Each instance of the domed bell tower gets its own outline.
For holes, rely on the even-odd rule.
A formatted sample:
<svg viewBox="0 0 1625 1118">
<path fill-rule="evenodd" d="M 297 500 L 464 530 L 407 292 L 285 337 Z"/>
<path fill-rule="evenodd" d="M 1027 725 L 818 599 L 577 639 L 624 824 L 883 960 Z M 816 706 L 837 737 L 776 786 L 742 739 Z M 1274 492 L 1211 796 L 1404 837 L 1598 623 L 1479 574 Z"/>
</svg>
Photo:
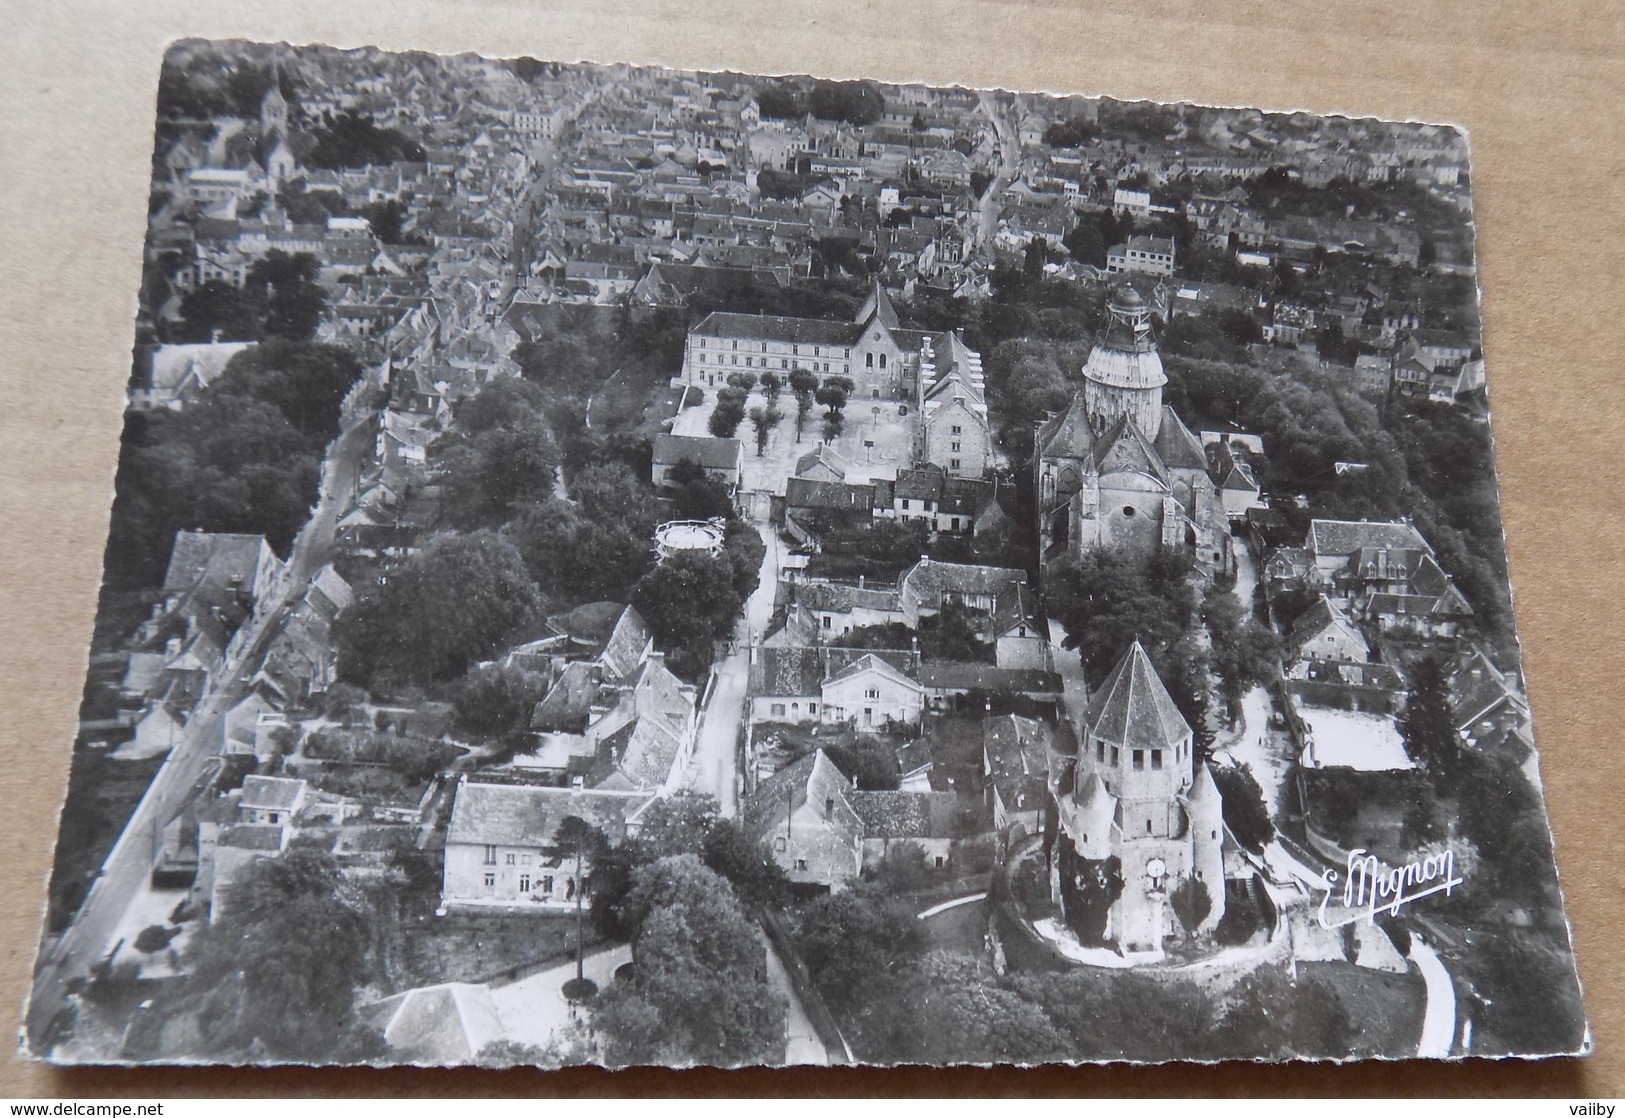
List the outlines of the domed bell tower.
<svg viewBox="0 0 1625 1118">
<path fill-rule="evenodd" d="M 1153 335 L 1150 306 L 1133 287 L 1125 284 L 1112 292 L 1106 303 L 1107 325 L 1102 339 L 1092 350 L 1083 371 L 1085 379 L 1085 405 L 1093 428 L 1099 433 L 1125 414 L 1148 439 L 1156 439 L 1162 416 L 1162 388 L 1167 381 Z"/>
</svg>

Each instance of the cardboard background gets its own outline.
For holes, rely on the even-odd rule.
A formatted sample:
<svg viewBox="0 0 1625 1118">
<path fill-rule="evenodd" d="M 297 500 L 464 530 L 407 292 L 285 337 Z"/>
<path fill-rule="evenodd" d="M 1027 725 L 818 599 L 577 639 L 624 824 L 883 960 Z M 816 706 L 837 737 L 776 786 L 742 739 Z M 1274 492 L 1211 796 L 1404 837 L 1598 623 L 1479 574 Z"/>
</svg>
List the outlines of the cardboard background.
<svg viewBox="0 0 1625 1118">
<path fill-rule="evenodd" d="M 164 42 L 185 35 L 626 62 L 1116 95 L 1462 123 L 1471 136 L 1488 372 L 1517 611 L 1558 853 L 1598 1052 L 1587 1061 L 1136 1069 L 731 1073 L 437 1073 L 408 1071 L 52 1070 L 0 1054 L 0 1096 L 642 1094 L 1456 1094 L 1625 1095 L 1624 897 L 1618 803 L 1625 790 L 1625 751 L 1619 750 L 1622 506 L 1621 247 L 1625 15 L 1605 0 L 1487 4 L 1470 0 L 1090 0 L 1084 3 L 917 0 L 617 0 L 367 0 L 57 1 L 0 0 L 0 460 L 0 865 L 7 900 L 0 912 L 0 1020 L 15 1021 L 31 968 L 92 623 L 130 353 L 149 174 L 154 91 Z"/>
</svg>

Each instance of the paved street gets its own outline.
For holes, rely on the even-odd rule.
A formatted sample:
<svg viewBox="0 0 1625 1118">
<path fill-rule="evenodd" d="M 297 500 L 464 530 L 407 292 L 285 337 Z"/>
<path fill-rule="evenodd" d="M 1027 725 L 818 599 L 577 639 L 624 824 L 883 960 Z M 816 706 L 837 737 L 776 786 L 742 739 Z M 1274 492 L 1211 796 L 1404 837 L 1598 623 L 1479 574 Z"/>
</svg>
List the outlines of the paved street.
<svg viewBox="0 0 1625 1118">
<path fill-rule="evenodd" d="M 366 425 L 349 427 L 332 445 L 324 465 L 320 496 L 312 517 L 296 540 L 288 561 L 288 575 L 275 602 L 259 614 L 251 637 L 237 656 L 220 670 L 216 687 L 200 701 L 182 739 L 159 770 L 131 816 L 74 919 L 48 953 L 42 953 L 27 1013 L 29 1031 L 42 1028 L 62 1005 L 68 979 L 88 973 L 114 945 L 114 935 L 147 882 L 158 832 L 198 789 L 208 769 L 216 763 L 224 714 L 242 697 L 244 668 L 256 663 L 312 574 L 331 557 L 333 531 L 339 512 L 355 484 L 360 461 L 371 443 Z"/>
<path fill-rule="evenodd" d="M 744 713 L 749 671 L 748 648 L 750 641 L 761 636 L 772 614 L 781 545 L 769 525 L 755 525 L 766 546 L 758 587 L 746 604 L 745 615 L 736 628 L 735 649 L 716 667 L 716 682 L 710 700 L 701 715 L 694 754 L 687 774 L 687 787 L 715 795 L 726 818 L 737 814 L 737 749 Z"/>
</svg>

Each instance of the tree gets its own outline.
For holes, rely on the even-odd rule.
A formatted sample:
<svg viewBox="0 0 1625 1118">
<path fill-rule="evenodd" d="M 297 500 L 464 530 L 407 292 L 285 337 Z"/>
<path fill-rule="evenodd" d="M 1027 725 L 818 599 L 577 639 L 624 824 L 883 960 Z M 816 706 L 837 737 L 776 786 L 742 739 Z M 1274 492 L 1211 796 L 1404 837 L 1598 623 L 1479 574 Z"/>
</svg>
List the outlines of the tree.
<svg viewBox="0 0 1625 1118">
<path fill-rule="evenodd" d="M 928 954 L 912 967 L 908 981 L 913 990 L 908 1007 L 911 1026 L 905 1034 L 910 1050 L 902 1058 L 931 1064 L 1020 1062 L 1032 1064 L 1072 1058 L 1072 1044 L 1041 1007 L 1023 998 L 1019 993 L 996 982 L 979 959 L 939 951 Z"/>
<path fill-rule="evenodd" d="M 553 856 L 561 859 L 570 858 L 575 861 L 575 869 L 573 889 L 575 901 L 577 984 L 584 983 L 583 926 L 583 909 L 586 880 L 583 863 L 607 846 L 605 835 L 597 828 L 578 816 L 568 814 L 559 823 L 551 843 Z"/>
<path fill-rule="evenodd" d="M 825 407 L 827 417 L 841 414 L 848 401 L 849 389 L 835 382 L 837 378 L 832 377 L 825 381 L 815 392 L 815 398 L 817 402 Z"/>
<path fill-rule="evenodd" d="M 1209 770 L 1220 793 L 1224 821 L 1239 843 L 1256 853 L 1261 853 L 1266 845 L 1274 838 L 1274 827 L 1260 786 L 1248 766 L 1226 766 L 1210 765 Z"/>
<path fill-rule="evenodd" d="M 832 443 L 841 436 L 844 429 L 845 418 L 840 412 L 832 412 L 826 415 L 822 427 L 823 438 L 826 443 Z"/>
<path fill-rule="evenodd" d="M 776 374 L 769 372 L 761 374 L 759 382 L 770 405 L 775 403 L 784 384 L 783 380 Z"/>
<path fill-rule="evenodd" d="M 1407 754 L 1435 781 L 1449 778 L 1456 772 L 1462 748 L 1455 731 L 1455 720 L 1450 704 L 1448 682 L 1443 666 L 1436 656 L 1430 654 L 1415 663 L 1412 669 L 1408 699 L 1399 727 Z"/>
<path fill-rule="evenodd" d="M 1213 587 L 1204 599 L 1201 610 L 1211 641 L 1211 665 L 1218 679 L 1221 693 L 1224 699 L 1226 720 L 1232 727 L 1240 715 L 1243 695 L 1254 687 L 1265 685 L 1278 676 L 1280 651 L 1278 639 L 1272 631 L 1257 622 L 1233 592 Z"/>
<path fill-rule="evenodd" d="M 370 117 L 352 111 L 335 114 L 313 130 L 314 145 L 304 158 L 306 165 L 331 170 L 336 170 L 405 161 L 420 161 L 425 157 L 422 147 L 394 129 L 377 125 Z"/>
<path fill-rule="evenodd" d="M 773 428 L 783 416 L 776 407 L 757 406 L 751 409 L 749 417 L 755 433 L 756 450 L 759 457 L 763 455 Z"/>
<path fill-rule="evenodd" d="M 635 871 L 628 905 L 637 915 L 632 942 L 634 967 L 629 979 L 612 984 L 594 1015 L 594 1025 L 604 1037 L 606 1061 L 615 1066 L 643 1063 L 678 1065 L 694 1062 L 723 1067 L 782 1061 L 786 1007 L 767 979 L 765 945 L 741 910 L 729 884 L 691 855 L 664 857 Z"/>
<path fill-rule="evenodd" d="M 791 887 L 790 880 L 778 863 L 771 858 L 762 844 L 752 841 L 736 821 L 718 818 L 711 823 L 702 842 L 701 855 L 706 866 L 727 880 L 743 905 L 753 909 L 768 907 L 781 908 L 789 901 Z"/>
<path fill-rule="evenodd" d="M 240 1057 L 257 1040 L 275 1059 L 318 1063 L 345 1062 L 355 1028 L 354 995 L 370 978 L 368 910 L 357 892 L 348 886 L 330 853 L 296 846 L 277 858 L 261 858 L 245 865 L 226 888 L 209 924 L 200 930 L 187 952 L 192 969 L 185 991 L 195 1001 L 211 1054 L 218 1058 Z"/>
<path fill-rule="evenodd" d="M 818 377 L 811 371 L 797 366 L 788 374 L 788 386 L 797 399 L 796 438 L 799 441 L 805 420 L 812 407 L 814 396 L 819 384 Z"/>
<path fill-rule="evenodd" d="M 503 649 L 508 638 L 542 614 L 543 600 L 518 551 L 507 538 L 487 530 L 467 534 L 445 533 L 434 537 L 379 585 L 362 591 L 338 619 L 335 626 L 340 675 L 348 681 L 427 684 L 457 677 L 473 663 Z"/>
<path fill-rule="evenodd" d="M 861 887 L 819 897 L 804 908 L 794 927 L 796 947 L 821 993 L 840 1009 L 850 1009 L 878 984 L 925 950 L 927 938 L 911 907 L 870 888 Z"/>
<path fill-rule="evenodd" d="M 548 691 L 548 678 L 543 674 L 520 667 L 490 664 L 472 668 L 452 687 L 451 695 L 458 722 L 473 732 L 506 741 L 517 741 L 527 732 L 534 707 Z"/>
<path fill-rule="evenodd" d="M 633 588 L 632 601 L 649 625 L 658 646 L 673 651 L 676 666 L 700 674 L 710 662 L 712 645 L 730 634 L 743 601 L 733 585 L 733 567 L 727 556 L 712 556 L 698 551 L 674 555 L 654 567 Z"/>
<path fill-rule="evenodd" d="M 263 301 L 262 334 L 301 340 L 310 339 L 325 316 L 327 307 L 325 289 L 316 281 L 320 265 L 315 256 L 308 253 L 289 254 L 273 249 L 267 255 L 250 266 L 243 288 L 250 298 Z"/>
<path fill-rule="evenodd" d="M 743 403 L 734 399 L 720 396 L 708 421 L 708 429 L 711 435 L 718 438 L 733 438 L 746 415 Z"/>
<path fill-rule="evenodd" d="M 325 441 L 339 433 L 342 403 L 363 373 L 354 353 L 341 347 L 272 336 L 232 357 L 210 389 L 217 396 L 240 396 L 274 405 L 300 433 Z"/>
<path fill-rule="evenodd" d="M 747 394 L 757 385 L 757 378 L 755 374 L 736 371 L 727 376 L 726 381 L 729 386 Z"/>
<path fill-rule="evenodd" d="M 180 341 L 198 343 L 212 341 L 254 341 L 260 336 L 259 316 L 255 306 L 239 288 L 223 280 L 210 280 L 189 292 L 182 298 L 179 309 L 183 321 L 178 331 Z"/>
<path fill-rule="evenodd" d="M 1212 902 L 1205 883 L 1192 877 L 1183 877 L 1174 888 L 1169 898 L 1171 907 L 1189 935 L 1195 935 L 1201 924 L 1212 911 Z"/>
</svg>

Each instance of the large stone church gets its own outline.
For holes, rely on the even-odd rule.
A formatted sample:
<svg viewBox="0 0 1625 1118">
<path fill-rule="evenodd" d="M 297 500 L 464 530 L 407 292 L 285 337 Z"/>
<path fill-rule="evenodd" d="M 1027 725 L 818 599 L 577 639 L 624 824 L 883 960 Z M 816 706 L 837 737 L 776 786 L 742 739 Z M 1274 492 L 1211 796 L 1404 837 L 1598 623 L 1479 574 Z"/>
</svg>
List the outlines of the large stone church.
<svg viewBox="0 0 1625 1118">
<path fill-rule="evenodd" d="M 1051 888 L 1069 926 L 1083 943 L 1115 946 L 1126 955 L 1161 952 L 1166 938 L 1179 932 L 1178 896 L 1205 891 L 1209 907 L 1192 931 L 1210 931 L 1225 913 L 1224 832 L 1221 797 L 1208 767 L 1195 761 L 1192 732 L 1137 640 L 1090 700 L 1080 728 L 1078 757 L 1054 774 L 1050 790 L 1056 806 L 1051 865 Z"/>
<path fill-rule="evenodd" d="M 1039 424 L 1034 447 L 1035 489 L 1041 554 L 1046 562 L 1101 547 L 1122 548 L 1146 555 L 1163 546 L 1192 548 L 1196 563 L 1206 570 L 1220 570 L 1227 560 L 1227 525 L 1222 503 L 1208 472 L 1203 446 L 1161 397 L 1167 380 L 1153 335 L 1150 308 L 1134 288 L 1125 285 L 1108 296 L 1106 331 L 1083 367 L 1085 385 L 1066 410 Z"/>
</svg>

